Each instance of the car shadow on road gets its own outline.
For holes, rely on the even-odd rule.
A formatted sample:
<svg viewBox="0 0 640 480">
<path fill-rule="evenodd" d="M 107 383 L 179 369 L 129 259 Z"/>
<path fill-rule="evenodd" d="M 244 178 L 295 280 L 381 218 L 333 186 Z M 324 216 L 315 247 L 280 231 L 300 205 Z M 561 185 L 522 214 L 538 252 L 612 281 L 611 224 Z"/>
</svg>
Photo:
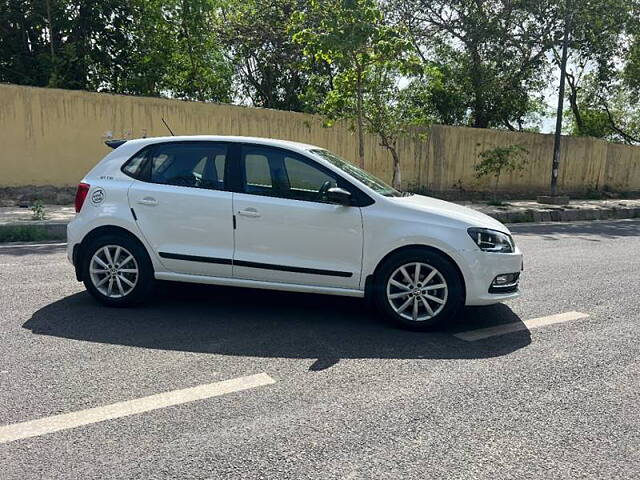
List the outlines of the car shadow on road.
<svg viewBox="0 0 640 480">
<path fill-rule="evenodd" d="M 180 284 L 162 284 L 152 300 L 141 307 L 116 309 L 100 306 L 85 292 L 74 294 L 46 306 L 37 311 L 23 326 L 36 334 L 86 341 L 157 349 L 239 356 L 316 359 L 310 370 L 324 370 L 343 359 L 358 358 L 418 359 L 466 359 L 495 357 L 508 354 L 528 345 L 531 340 L 527 329 L 506 335 L 475 342 L 465 342 L 453 336 L 456 332 L 521 321 L 506 305 L 465 308 L 450 325 L 428 332 L 413 332 L 392 327 L 367 309 L 363 300 L 342 297 Z"/>
</svg>

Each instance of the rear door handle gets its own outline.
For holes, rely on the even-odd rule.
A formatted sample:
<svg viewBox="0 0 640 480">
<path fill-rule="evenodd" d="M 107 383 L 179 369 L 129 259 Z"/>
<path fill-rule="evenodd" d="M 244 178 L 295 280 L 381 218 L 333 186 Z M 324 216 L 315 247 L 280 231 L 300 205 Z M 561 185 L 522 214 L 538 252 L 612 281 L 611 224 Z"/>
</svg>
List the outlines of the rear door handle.
<svg viewBox="0 0 640 480">
<path fill-rule="evenodd" d="M 136 201 L 138 202 L 136 203 L 143 205 L 154 206 L 158 205 L 159 202 L 155 199 L 151 197 L 145 197 Z"/>
<path fill-rule="evenodd" d="M 262 215 L 254 208 L 249 208 L 242 210 L 238 211 L 238 215 L 244 216 L 247 217 L 252 217 L 257 218 L 255 217 L 259 217 Z"/>
</svg>

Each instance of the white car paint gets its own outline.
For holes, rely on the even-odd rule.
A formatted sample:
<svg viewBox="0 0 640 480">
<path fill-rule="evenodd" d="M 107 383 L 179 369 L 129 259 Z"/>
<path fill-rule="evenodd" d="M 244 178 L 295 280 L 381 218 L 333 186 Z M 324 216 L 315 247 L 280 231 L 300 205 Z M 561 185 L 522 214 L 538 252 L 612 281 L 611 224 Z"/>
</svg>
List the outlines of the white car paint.
<svg viewBox="0 0 640 480">
<path fill-rule="evenodd" d="M 73 261 L 73 250 L 95 228 L 112 225 L 125 229 L 137 237 L 148 251 L 157 279 L 364 297 L 366 281 L 385 257 L 398 248 L 415 245 L 435 248 L 450 257 L 458 267 L 464 279 L 466 305 L 487 305 L 518 297 L 519 293 L 489 294 L 487 289 L 496 275 L 521 271 L 522 255 L 516 245 L 513 253 L 490 253 L 481 251 L 467 233 L 469 227 L 486 228 L 509 234 L 508 228 L 496 220 L 472 209 L 425 196 L 389 197 L 383 196 L 313 152 L 320 147 L 279 140 L 246 137 L 187 136 L 147 138 L 129 141 L 112 151 L 81 180 L 91 186 L 83 207 L 68 227 L 68 258 Z M 284 148 L 324 166 L 371 197 L 373 204 L 363 207 L 345 206 L 214 190 L 148 183 L 133 179 L 121 171 L 122 165 L 145 146 L 159 142 L 203 141 L 253 144 Z M 252 262 L 351 273 L 349 277 L 256 268 L 244 265 L 191 262 L 161 257 L 160 252 L 166 251 L 200 257 L 215 257 Z M 237 216 L 237 229 L 233 229 L 233 215 Z M 103 191 L 92 202 L 92 195 L 99 190 Z"/>
</svg>

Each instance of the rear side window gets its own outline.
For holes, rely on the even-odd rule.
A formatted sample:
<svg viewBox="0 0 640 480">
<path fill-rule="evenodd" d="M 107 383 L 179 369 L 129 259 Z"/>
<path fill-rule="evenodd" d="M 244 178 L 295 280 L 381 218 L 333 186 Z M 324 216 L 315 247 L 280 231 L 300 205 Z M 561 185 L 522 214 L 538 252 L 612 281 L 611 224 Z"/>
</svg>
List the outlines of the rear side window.
<svg viewBox="0 0 640 480">
<path fill-rule="evenodd" d="M 144 149 L 139 152 L 126 163 L 123 168 L 123 172 L 132 177 L 136 178 L 140 178 L 142 175 L 142 170 L 144 163 L 145 158 L 146 160 L 148 150 Z"/>
<path fill-rule="evenodd" d="M 123 172 L 140 180 L 154 183 L 186 187 L 219 190 L 225 190 L 225 172 L 227 160 L 227 145 L 222 143 L 205 142 L 189 143 L 178 143 L 162 144 L 150 147 L 132 157 L 123 167 Z"/>
<path fill-rule="evenodd" d="M 178 144 L 162 145 L 153 150 L 150 161 L 150 182 L 155 183 L 196 188 L 224 190 L 224 169 L 226 161 L 226 145 L 203 144 Z"/>
</svg>

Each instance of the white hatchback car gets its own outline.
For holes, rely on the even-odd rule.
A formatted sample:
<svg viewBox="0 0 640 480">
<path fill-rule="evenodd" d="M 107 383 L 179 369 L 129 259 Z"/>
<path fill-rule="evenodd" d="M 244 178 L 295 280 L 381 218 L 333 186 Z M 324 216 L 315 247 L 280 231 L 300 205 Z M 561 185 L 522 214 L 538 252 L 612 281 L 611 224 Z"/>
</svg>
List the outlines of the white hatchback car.
<svg viewBox="0 0 640 480">
<path fill-rule="evenodd" d="M 68 257 L 75 267 L 76 275 L 94 297 L 110 307 L 136 304 L 150 295 L 155 279 L 163 280 L 363 297 L 370 298 L 386 316 L 404 326 L 422 328 L 450 319 L 462 305 L 488 305 L 517 297 L 522 256 L 505 225 L 477 211 L 433 198 L 400 192 L 324 148 L 286 141 L 244 137 L 194 136 L 155 138 L 108 142 L 115 149 L 87 174 L 78 187 L 76 199 L 77 217 L 68 225 Z"/>
</svg>

